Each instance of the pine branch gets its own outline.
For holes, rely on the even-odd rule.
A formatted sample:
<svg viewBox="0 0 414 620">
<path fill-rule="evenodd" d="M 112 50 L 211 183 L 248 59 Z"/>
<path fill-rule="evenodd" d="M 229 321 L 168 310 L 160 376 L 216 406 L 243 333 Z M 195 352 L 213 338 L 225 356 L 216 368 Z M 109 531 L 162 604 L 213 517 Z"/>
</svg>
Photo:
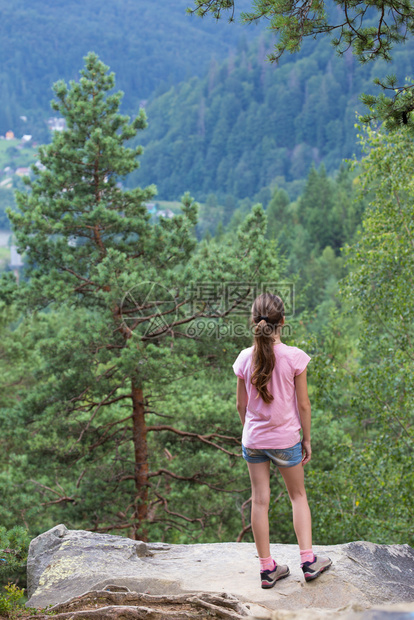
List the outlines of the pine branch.
<svg viewBox="0 0 414 620">
<path fill-rule="evenodd" d="M 37 486 L 46 490 L 58 496 L 58 499 L 52 501 L 46 502 L 41 503 L 42 506 L 52 505 L 66 502 L 75 503 L 77 500 L 66 495 L 62 495 L 58 492 L 53 489 L 34 480 L 30 479 L 29 481 Z M 62 490 L 63 491 L 62 487 L 58 485 Z"/>
<path fill-rule="evenodd" d="M 245 511 L 247 507 L 252 501 L 252 497 L 251 497 L 243 503 L 241 507 L 242 529 L 239 533 L 237 537 L 236 542 L 242 542 L 243 539 L 245 535 L 246 534 L 251 531 L 251 523 L 246 524 Z"/>
<path fill-rule="evenodd" d="M 155 491 L 155 494 L 159 499 L 164 509 L 167 514 L 180 519 L 189 523 L 199 523 L 204 530 L 204 521 L 201 517 L 192 518 L 177 512 L 170 510 L 168 506 L 168 499 L 164 497 L 158 492 Z"/>
</svg>

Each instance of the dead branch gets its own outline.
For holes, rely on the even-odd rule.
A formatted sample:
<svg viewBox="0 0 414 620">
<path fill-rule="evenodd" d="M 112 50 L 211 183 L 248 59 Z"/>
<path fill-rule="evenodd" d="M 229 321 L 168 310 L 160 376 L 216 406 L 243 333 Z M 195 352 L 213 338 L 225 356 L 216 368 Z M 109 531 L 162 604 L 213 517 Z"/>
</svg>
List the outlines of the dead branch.
<svg viewBox="0 0 414 620">
<path fill-rule="evenodd" d="M 187 437 L 192 439 L 196 439 L 213 447 L 222 451 L 230 456 L 241 457 L 241 455 L 236 453 L 231 452 L 227 450 L 218 444 L 209 440 L 212 438 L 217 438 L 226 441 L 235 443 L 240 446 L 240 440 L 234 437 L 221 435 L 214 433 L 207 435 L 202 435 L 195 433 L 186 431 L 182 431 L 173 427 L 166 425 L 157 425 L 155 426 L 147 426 L 147 432 L 154 431 L 168 431 L 176 434 L 182 437 Z"/>
<path fill-rule="evenodd" d="M 79 488 L 81 482 L 83 477 L 85 474 L 87 470 L 86 467 L 81 473 L 78 478 L 76 485 L 76 488 Z"/>
<path fill-rule="evenodd" d="M 86 425 L 82 430 L 79 436 L 74 445 L 69 451 L 70 453 L 75 445 L 81 441 L 84 435 L 88 430 L 93 420 L 99 411 L 102 406 L 105 406 L 116 400 L 120 400 L 129 396 L 127 395 L 122 395 L 114 399 L 111 399 L 112 395 L 118 390 L 120 386 L 118 385 L 114 387 L 104 399 L 95 405 L 95 403 L 91 403 L 90 406 L 95 406 L 95 409 L 92 414 Z"/>
<path fill-rule="evenodd" d="M 170 510 L 168 506 L 168 502 L 167 498 L 163 497 L 158 491 L 154 491 L 155 494 L 159 499 L 166 513 L 174 517 L 177 517 L 187 522 L 192 523 L 199 523 L 203 530 L 204 526 L 204 521 L 201 517 L 191 518 L 176 512 Z"/>
<path fill-rule="evenodd" d="M 239 306 L 250 293 L 250 289 L 248 289 L 245 296 L 234 302 L 228 309 L 221 313 L 217 312 L 197 312 L 192 315 L 179 320 L 177 320 L 169 324 L 146 336 L 141 337 L 141 341 L 149 340 L 164 335 L 165 333 L 172 332 L 174 327 L 188 323 L 196 319 L 203 318 L 226 318 L 233 310 Z M 155 314 L 144 318 L 147 320 L 160 317 L 170 313 L 185 304 L 190 302 L 192 300 L 186 299 L 175 306 L 175 309 Z"/>
<path fill-rule="evenodd" d="M 126 523 L 121 523 L 117 525 L 111 524 L 113 525 L 100 527 L 96 524 L 95 526 L 91 528 L 85 528 L 85 531 L 88 531 L 102 533 L 109 532 L 115 530 L 123 530 L 128 529 L 133 527 L 134 523 L 133 522 L 130 522 Z"/>
<path fill-rule="evenodd" d="M 38 486 L 58 496 L 58 499 L 52 501 L 46 502 L 41 503 L 42 506 L 56 504 L 64 502 L 71 502 L 73 503 L 77 501 L 75 499 L 65 495 L 62 495 L 57 491 L 32 479 L 28 480 Z M 60 488 L 61 488 L 63 493 L 65 493 L 61 486 L 57 483 Z"/>
<path fill-rule="evenodd" d="M 245 510 L 247 507 L 252 501 L 252 497 L 251 497 L 243 503 L 241 507 L 242 529 L 239 534 L 236 540 L 236 542 L 242 542 L 244 536 L 247 532 L 251 531 L 251 523 L 246 524 L 245 514 Z"/>
</svg>

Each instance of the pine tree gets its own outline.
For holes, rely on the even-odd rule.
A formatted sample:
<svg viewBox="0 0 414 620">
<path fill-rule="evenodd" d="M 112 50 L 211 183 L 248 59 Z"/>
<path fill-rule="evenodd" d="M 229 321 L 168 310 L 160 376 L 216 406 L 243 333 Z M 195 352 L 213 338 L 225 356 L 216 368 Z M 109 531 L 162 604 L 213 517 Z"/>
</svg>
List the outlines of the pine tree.
<svg viewBox="0 0 414 620">
<path fill-rule="evenodd" d="M 256 206 L 241 225 L 237 236 L 197 246 L 194 234 L 198 207 L 188 195 L 183 198 L 181 215 L 151 221 L 146 204 L 154 194 L 155 188 L 124 190 L 119 186 L 124 176 L 136 168 L 141 149 L 123 146 L 146 125 L 143 111 L 132 121 L 118 112 L 122 93 L 112 93 L 114 76 L 95 54 L 88 54 L 79 82 L 56 83 L 54 109 L 66 119 L 66 130 L 54 134 L 52 143 L 39 149 L 43 169 L 33 169 L 35 180 L 26 180 L 30 191 L 17 193 L 19 212 L 10 214 L 20 252 L 25 254 L 27 268 L 20 286 L 13 282 L 13 275 L 3 278 L 2 294 L 25 311 L 25 340 L 35 353 L 32 388 L 22 395 L 14 411 L 19 433 L 24 428 L 27 453 L 25 472 L 53 516 L 64 506 L 71 523 L 99 531 L 127 530 L 132 537 L 146 538 L 164 518 L 172 529 L 188 522 L 201 528 L 216 509 L 194 502 L 189 513 L 170 507 L 180 503 L 176 493 L 171 493 L 171 483 L 206 485 L 209 490 L 216 476 L 215 491 L 223 490 L 219 469 L 214 464 L 192 474 L 159 465 L 164 442 L 150 437 L 179 437 L 181 442 L 195 443 L 238 460 L 239 430 L 232 434 L 227 423 L 216 416 L 211 426 L 206 422 L 201 427 L 191 415 L 182 419 L 195 428 L 183 428 L 179 415 L 172 424 L 162 405 L 170 386 L 192 374 L 203 358 L 220 373 L 226 348 L 218 347 L 206 328 L 220 328 L 252 292 L 251 283 L 277 278 L 277 255 L 263 248 L 266 219 L 262 209 Z M 211 288 L 225 282 L 240 283 L 241 289 L 226 307 L 211 301 Z M 155 423 L 157 414 L 168 418 L 166 423 Z M 231 487 L 237 484 L 237 478 L 222 482 Z"/>
<path fill-rule="evenodd" d="M 270 201 L 267 207 L 266 212 L 268 219 L 268 225 L 267 234 L 268 238 L 276 240 L 283 250 L 286 250 L 285 238 L 286 236 L 286 227 L 289 229 L 293 224 L 291 216 L 289 214 L 290 199 L 286 191 L 276 188 Z"/>
<path fill-rule="evenodd" d="M 332 180 L 327 177 L 325 168 L 322 165 L 319 171 L 312 167 L 308 176 L 304 192 L 300 199 L 299 212 L 301 222 L 309 234 L 312 241 L 313 245 L 322 249 L 328 245 L 336 245 L 334 242 L 334 236 L 335 232 L 332 221 L 333 201 L 334 196 Z"/>
</svg>

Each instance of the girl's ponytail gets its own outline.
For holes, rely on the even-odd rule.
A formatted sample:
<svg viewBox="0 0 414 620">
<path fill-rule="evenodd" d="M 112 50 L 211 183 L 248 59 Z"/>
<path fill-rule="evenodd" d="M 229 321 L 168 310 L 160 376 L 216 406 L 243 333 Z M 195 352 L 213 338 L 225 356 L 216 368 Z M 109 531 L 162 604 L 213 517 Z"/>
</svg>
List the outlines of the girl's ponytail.
<svg viewBox="0 0 414 620">
<path fill-rule="evenodd" d="M 268 404 L 273 401 L 273 396 L 268 390 L 267 386 L 269 382 L 275 366 L 274 343 L 274 337 L 277 333 L 277 329 L 281 322 L 284 316 L 284 308 L 282 300 L 277 296 L 269 293 L 265 293 L 256 298 L 253 304 L 252 311 L 252 322 L 254 326 L 254 345 L 252 361 L 252 383 L 265 403 Z"/>
</svg>

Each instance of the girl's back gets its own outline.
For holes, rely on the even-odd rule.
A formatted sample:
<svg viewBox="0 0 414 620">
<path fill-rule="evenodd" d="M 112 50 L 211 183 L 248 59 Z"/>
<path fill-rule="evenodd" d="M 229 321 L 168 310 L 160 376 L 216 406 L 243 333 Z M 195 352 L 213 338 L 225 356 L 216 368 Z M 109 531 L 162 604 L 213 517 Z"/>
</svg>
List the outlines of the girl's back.
<svg viewBox="0 0 414 620">
<path fill-rule="evenodd" d="M 253 346 L 241 351 L 233 366 L 235 374 L 244 380 L 248 397 L 245 424 L 243 430 L 243 445 L 250 448 L 282 448 L 295 445 L 300 439 L 300 432 L 301 424 L 297 404 L 295 388 L 295 377 L 303 372 L 309 363 L 310 357 L 299 348 L 280 343 L 274 345 L 275 365 L 267 388 L 274 398 L 269 404 L 265 403 L 252 383 L 252 366 Z"/>
</svg>

